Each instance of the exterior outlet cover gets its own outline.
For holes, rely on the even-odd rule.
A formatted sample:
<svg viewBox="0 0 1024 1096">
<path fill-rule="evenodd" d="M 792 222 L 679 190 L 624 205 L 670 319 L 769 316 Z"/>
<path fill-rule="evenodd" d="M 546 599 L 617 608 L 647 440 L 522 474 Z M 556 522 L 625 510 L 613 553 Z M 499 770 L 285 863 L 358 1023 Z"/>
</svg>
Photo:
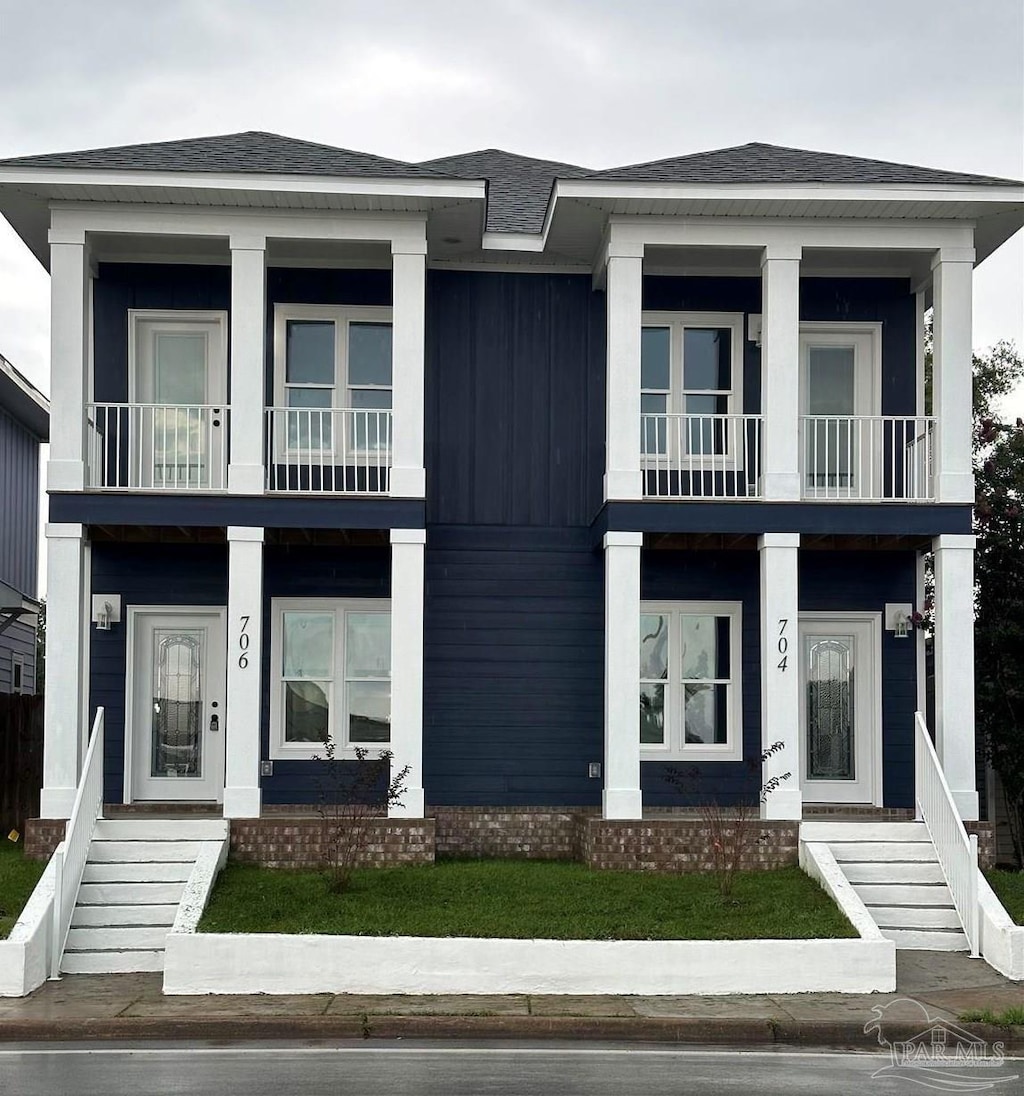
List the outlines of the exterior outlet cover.
<svg viewBox="0 0 1024 1096">
<path fill-rule="evenodd" d="M 588 766 L 588 774 L 589 778 L 594 779 L 600 778 L 601 774 L 601 762 L 591 762 Z"/>
<path fill-rule="evenodd" d="M 262 760 L 260 766 L 260 776 L 269 777 L 273 775 L 273 761 L 268 759 L 266 760 Z"/>
</svg>

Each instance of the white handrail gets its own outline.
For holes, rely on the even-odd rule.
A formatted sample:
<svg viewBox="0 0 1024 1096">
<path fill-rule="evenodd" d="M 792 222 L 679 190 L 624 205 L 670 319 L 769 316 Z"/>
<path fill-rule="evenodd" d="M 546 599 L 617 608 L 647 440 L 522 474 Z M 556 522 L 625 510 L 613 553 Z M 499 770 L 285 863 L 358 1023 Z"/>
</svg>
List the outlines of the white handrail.
<svg viewBox="0 0 1024 1096">
<path fill-rule="evenodd" d="M 266 489 L 270 492 L 333 494 L 388 494 L 392 453 L 392 411 L 388 409 L 334 408 L 275 408 L 266 409 L 267 429 Z"/>
<path fill-rule="evenodd" d="M 103 768 L 104 710 L 101 706 L 96 712 L 89 744 L 71 815 L 66 826 L 65 837 L 55 852 L 55 887 L 52 920 L 51 979 L 59 979 L 61 961 L 96 822 L 102 816 L 103 796 Z"/>
<path fill-rule="evenodd" d="M 762 416 L 755 414 L 684 414 L 641 413 L 641 467 L 644 496 L 649 498 L 731 500 L 759 498 L 761 494 L 761 444 Z"/>
<path fill-rule="evenodd" d="M 918 711 L 915 715 L 915 796 L 917 816 L 924 822 L 935 847 L 939 862 L 970 947 L 972 957 L 980 957 L 980 909 L 978 895 L 978 878 L 979 874 L 977 836 L 967 833 L 953 799 L 922 715 Z"/>
</svg>

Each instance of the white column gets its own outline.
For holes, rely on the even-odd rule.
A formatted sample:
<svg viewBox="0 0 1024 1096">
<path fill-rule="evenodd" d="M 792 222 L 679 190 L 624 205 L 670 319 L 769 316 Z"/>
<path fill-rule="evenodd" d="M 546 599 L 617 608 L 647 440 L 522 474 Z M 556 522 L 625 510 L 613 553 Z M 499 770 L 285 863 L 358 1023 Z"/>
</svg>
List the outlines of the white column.
<svg viewBox="0 0 1024 1096">
<path fill-rule="evenodd" d="M 69 234 L 50 229 L 51 315 L 51 372 L 50 389 L 54 397 L 50 414 L 50 449 L 47 470 L 47 489 L 59 491 L 81 491 L 84 486 L 84 457 L 85 405 L 88 390 L 86 377 L 88 316 L 86 305 L 88 294 L 87 254 L 84 233 Z"/>
<path fill-rule="evenodd" d="M 85 573 L 84 529 L 80 524 L 50 524 L 46 525 L 47 563 L 47 656 L 44 713 L 43 784 L 39 815 L 46 818 L 70 818 L 78 779 L 81 726 L 85 718 L 83 707 L 83 661 L 82 654 L 83 610 L 87 580 Z"/>
<path fill-rule="evenodd" d="M 263 529 L 256 527 L 228 527 L 227 696 L 226 700 L 224 816 L 228 818 L 259 818 L 261 806 L 260 771 L 261 736 L 263 580 Z"/>
<path fill-rule="evenodd" d="M 640 784 L 640 726 L 639 715 L 640 645 L 640 589 L 642 532 L 609 532 L 604 535 L 605 589 L 605 677 L 604 688 L 605 748 L 603 814 L 608 819 L 642 819 L 642 796 Z"/>
<path fill-rule="evenodd" d="M 425 494 L 424 436 L 425 284 L 426 238 L 420 241 L 394 241 L 392 245 L 393 281 L 392 317 L 393 327 L 393 369 L 392 464 L 390 476 L 390 494 L 396 497 L 423 498 Z"/>
<path fill-rule="evenodd" d="M 606 468 L 604 480 L 605 500 L 642 498 L 640 414 L 643 246 L 639 245 L 610 247 L 607 262 L 606 293 L 607 331 L 606 401 Z"/>
<path fill-rule="evenodd" d="M 264 456 L 265 385 L 266 269 L 265 255 L 266 237 L 232 235 L 230 239 L 231 255 L 230 428 L 230 451 L 228 471 L 228 492 L 242 494 L 262 494 L 265 487 Z"/>
<path fill-rule="evenodd" d="M 937 416 L 938 448 L 935 461 L 937 498 L 939 502 L 958 503 L 974 503 L 975 493 L 972 466 L 972 288 L 974 249 L 942 248 L 932 263 L 934 316 L 933 321 L 933 413 Z"/>
<path fill-rule="evenodd" d="M 764 453 L 762 458 L 764 498 L 770 501 L 795 500 L 801 497 L 799 429 L 799 279 L 801 246 L 786 247 L 772 244 L 765 248 L 762 259 L 762 299 L 761 378 Z"/>
<path fill-rule="evenodd" d="M 761 808 L 764 818 L 799 820 L 802 815 L 801 771 L 798 602 L 799 533 L 766 533 L 759 537 L 761 645 L 761 717 L 763 750 L 780 740 L 785 747 L 764 762 L 762 773 L 763 783 L 787 772 L 791 775 L 770 794 Z"/>
<path fill-rule="evenodd" d="M 933 540 L 935 582 L 935 668 L 936 750 L 952 794 L 962 818 L 975 821 L 979 816 L 979 799 L 976 783 L 974 646 L 974 559 L 975 537 L 971 535 L 942 535 Z"/>
<path fill-rule="evenodd" d="M 390 748 L 393 754 L 393 773 L 408 765 L 401 805 L 392 807 L 389 812 L 392 816 L 420 818 L 424 817 L 423 751 L 424 549 L 426 534 L 424 529 L 392 529 L 390 534 L 391 546 L 391 733 Z"/>
</svg>

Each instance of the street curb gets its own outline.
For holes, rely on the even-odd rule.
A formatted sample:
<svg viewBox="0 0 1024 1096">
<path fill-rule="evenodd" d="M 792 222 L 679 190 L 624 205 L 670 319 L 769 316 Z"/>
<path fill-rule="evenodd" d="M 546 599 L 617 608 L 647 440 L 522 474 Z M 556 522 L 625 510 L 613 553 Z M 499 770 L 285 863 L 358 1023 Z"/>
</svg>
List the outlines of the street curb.
<svg viewBox="0 0 1024 1096">
<path fill-rule="evenodd" d="M 173 1041 L 177 1040 L 236 1041 L 279 1039 L 380 1040 L 419 1039 L 490 1039 L 654 1042 L 684 1045 L 825 1047 L 885 1051 L 874 1032 L 866 1034 L 862 1022 L 773 1020 L 724 1018 L 404 1015 L 373 1014 L 367 1015 L 271 1017 L 119 1017 L 107 1019 L 5 1020 L 0 1029 L 0 1042 L 110 1040 Z M 1004 1028 L 981 1024 L 959 1025 L 990 1044 L 1000 1043 L 1006 1055 L 1024 1054 L 1024 1027 Z M 909 1040 L 921 1034 L 921 1024 L 886 1023 L 884 1034 L 889 1043 Z"/>
</svg>

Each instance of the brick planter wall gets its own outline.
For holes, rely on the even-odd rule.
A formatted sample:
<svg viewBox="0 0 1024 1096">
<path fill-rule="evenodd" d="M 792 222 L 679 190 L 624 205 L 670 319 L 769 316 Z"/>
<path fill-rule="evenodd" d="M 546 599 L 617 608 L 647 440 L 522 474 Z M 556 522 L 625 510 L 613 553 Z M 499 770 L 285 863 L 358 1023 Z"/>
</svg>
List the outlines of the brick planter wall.
<svg viewBox="0 0 1024 1096">
<path fill-rule="evenodd" d="M 587 820 L 583 827 L 582 858 L 589 867 L 600 869 L 686 872 L 710 870 L 714 867 L 710 852 L 710 832 L 702 820 L 693 816 L 632 821 Z M 743 870 L 763 870 L 797 864 L 799 823 L 752 819 L 744 823 L 755 831 L 741 862 Z"/>
<path fill-rule="evenodd" d="M 581 826 L 588 818 L 583 808 L 541 808 L 519 807 L 502 808 L 437 807 L 427 809 L 436 821 L 437 856 L 577 860 L 581 858 Z M 598 813 L 595 807 L 589 814 Z"/>
<path fill-rule="evenodd" d="M 278 817 L 270 816 L 257 819 L 233 819 L 230 828 L 230 857 L 239 862 L 257 863 L 267 867 L 282 868 L 315 868 L 325 859 L 325 829 L 323 821 L 317 817 Z M 367 821 L 368 831 L 359 861 L 360 866 L 379 867 L 401 864 L 433 863 L 434 859 L 435 831 L 433 819 L 399 819 L 377 818 Z"/>
<path fill-rule="evenodd" d="M 29 858 L 39 860 L 47 860 L 65 835 L 66 821 L 61 819 L 46 819 L 37 818 L 26 820 L 24 838 L 24 855 Z"/>
</svg>

